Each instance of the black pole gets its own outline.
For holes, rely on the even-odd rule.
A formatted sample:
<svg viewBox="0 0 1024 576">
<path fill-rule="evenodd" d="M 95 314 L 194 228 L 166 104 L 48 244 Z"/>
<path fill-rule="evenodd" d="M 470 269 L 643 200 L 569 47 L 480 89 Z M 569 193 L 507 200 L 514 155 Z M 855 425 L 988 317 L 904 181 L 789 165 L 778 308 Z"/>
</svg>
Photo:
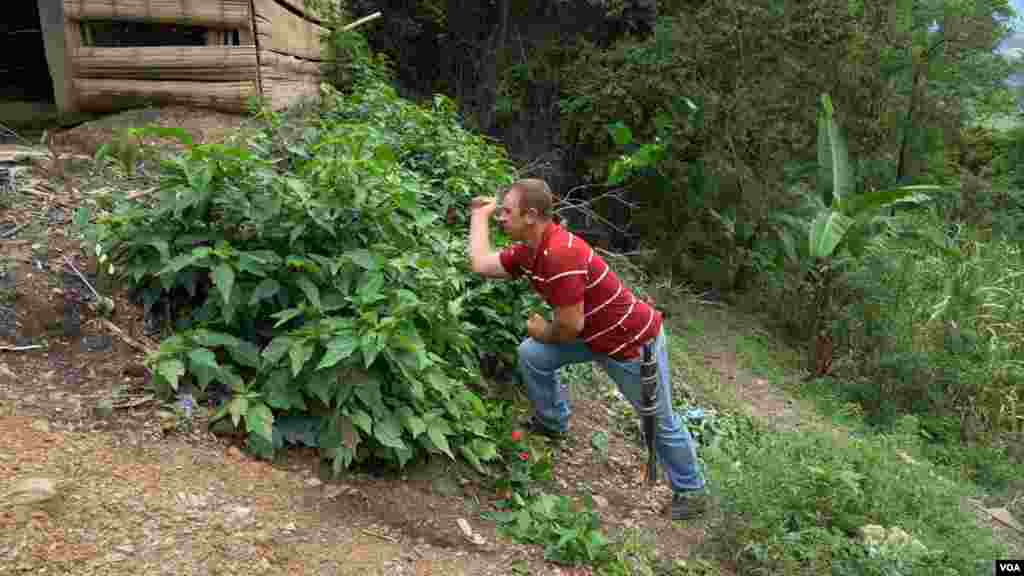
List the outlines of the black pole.
<svg viewBox="0 0 1024 576">
<path fill-rule="evenodd" d="M 655 430 L 656 422 L 658 377 L 657 362 L 653 352 L 654 343 L 652 342 L 643 346 L 643 357 L 641 369 L 642 398 L 639 410 L 642 421 L 642 428 L 648 451 L 647 484 L 652 486 L 657 480 L 657 460 L 655 448 Z"/>
</svg>

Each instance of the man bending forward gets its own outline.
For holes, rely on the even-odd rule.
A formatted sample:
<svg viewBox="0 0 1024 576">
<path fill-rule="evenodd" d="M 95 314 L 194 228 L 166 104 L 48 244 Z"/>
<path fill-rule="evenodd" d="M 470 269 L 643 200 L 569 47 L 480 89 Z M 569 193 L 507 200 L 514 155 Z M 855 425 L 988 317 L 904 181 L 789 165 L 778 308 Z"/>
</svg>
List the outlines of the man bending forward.
<svg viewBox="0 0 1024 576">
<path fill-rule="evenodd" d="M 641 403 L 641 363 L 643 346 L 652 345 L 658 366 L 656 450 L 674 494 L 670 506 L 672 519 L 688 519 L 702 513 L 706 507 L 705 483 L 691 435 L 671 406 L 672 395 L 666 343 L 660 312 L 636 297 L 587 243 L 551 220 L 553 196 L 544 180 L 526 179 L 514 183 L 504 195 L 498 219 L 516 244 L 494 253 L 489 240 L 489 219 L 498 208 L 493 198 L 478 197 L 473 200 L 470 233 L 472 271 L 490 278 L 527 277 L 535 291 L 555 310 L 552 323 L 533 313 L 527 322 L 528 337 L 518 348 L 518 365 L 535 411 L 529 425 L 532 430 L 558 439 L 567 431 L 571 407 L 560 386 L 557 372 L 562 366 L 593 361 L 601 366 L 636 409 Z"/>
</svg>

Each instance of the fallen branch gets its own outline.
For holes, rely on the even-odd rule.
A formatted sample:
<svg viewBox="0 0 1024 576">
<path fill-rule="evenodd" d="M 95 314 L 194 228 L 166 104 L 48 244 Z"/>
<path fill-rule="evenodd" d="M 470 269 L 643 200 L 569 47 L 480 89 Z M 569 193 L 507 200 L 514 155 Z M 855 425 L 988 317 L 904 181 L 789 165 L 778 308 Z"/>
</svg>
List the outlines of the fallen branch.
<svg viewBox="0 0 1024 576">
<path fill-rule="evenodd" d="M 361 531 L 369 535 L 374 536 L 393 543 L 398 543 L 399 539 L 389 535 L 365 528 Z"/>
<path fill-rule="evenodd" d="M 125 343 L 134 348 L 149 355 L 155 354 L 156 350 L 146 346 L 126 334 L 123 330 L 108 319 L 102 318 L 98 320 L 109 330 L 114 333 L 125 342 Z"/>
<path fill-rule="evenodd" d="M 18 352 L 44 348 L 44 345 L 30 345 L 26 346 L 0 346 L 0 352 Z"/>
<path fill-rule="evenodd" d="M 0 239 L 4 239 L 15 236 L 18 232 L 28 226 L 32 222 L 27 222 L 21 225 L 0 234 Z"/>
<path fill-rule="evenodd" d="M 103 310 L 111 314 L 114 309 L 114 301 L 110 298 L 100 295 L 87 279 L 77 268 L 69 257 L 66 254 L 63 258 L 65 263 L 73 270 L 94 295 L 97 301 L 97 306 L 102 314 Z"/>
<path fill-rule="evenodd" d="M 140 191 L 136 191 L 129 194 L 126 197 L 127 200 L 135 200 L 147 196 L 151 194 L 159 188 L 153 187 L 148 189 Z"/>
<path fill-rule="evenodd" d="M 117 409 L 132 408 L 137 407 L 150 402 L 154 400 L 154 397 L 151 393 L 140 397 L 116 403 L 112 403 L 110 407 Z"/>
</svg>

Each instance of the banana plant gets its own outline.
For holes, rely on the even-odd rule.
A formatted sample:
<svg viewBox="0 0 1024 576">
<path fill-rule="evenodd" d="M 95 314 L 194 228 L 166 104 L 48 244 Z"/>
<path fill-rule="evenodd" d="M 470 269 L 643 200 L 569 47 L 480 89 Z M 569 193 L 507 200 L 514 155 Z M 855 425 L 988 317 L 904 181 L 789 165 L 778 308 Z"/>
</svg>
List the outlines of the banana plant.
<svg viewBox="0 0 1024 576">
<path fill-rule="evenodd" d="M 846 258 L 842 258 L 843 251 L 852 256 L 860 255 L 877 229 L 876 224 L 886 222 L 882 209 L 900 204 L 920 204 L 930 199 L 926 192 L 939 191 L 942 187 L 927 185 L 911 185 L 879 190 L 871 190 L 854 194 L 854 179 L 845 141 L 835 120 L 834 109 L 829 94 L 822 94 L 818 121 L 817 155 L 818 163 L 817 184 L 821 202 L 819 211 L 809 225 L 807 252 L 810 258 L 807 276 L 813 294 L 815 310 L 811 334 L 813 341 L 810 351 L 810 361 L 814 375 L 825 375 L 830 369 L 834 349 L 828 329 L 833 308 L 834 288 Z"/>
<path fill-rule="evenodd" d="M 919 204 L 930 199 L 925 192 L 942 190 L 940 186 L 926 185 L 910 185 L 887 189 L 867 191 L 853 195 L 854 183 L 845 140 L 840 132 L 834 116 L 834 107 L 828 94 L 822 94 L 818 121 L 818 136 L 817 143 L 818 171 L 817 186 L 824 206 L 810 225 L 808 252 L 813 259 L 830 259 L 845 245 L 858 254 L 870 236 L 871 226 L 883 208 L 899 204 Z"/>
</svg>

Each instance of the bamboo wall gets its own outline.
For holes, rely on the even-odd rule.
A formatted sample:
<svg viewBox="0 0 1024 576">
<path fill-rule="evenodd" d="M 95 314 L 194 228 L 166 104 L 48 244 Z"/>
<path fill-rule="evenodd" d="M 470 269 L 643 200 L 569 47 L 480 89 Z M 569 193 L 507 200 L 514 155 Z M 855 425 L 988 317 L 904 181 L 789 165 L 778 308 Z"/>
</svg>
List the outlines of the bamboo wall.
<svg viewBox="0 0 1024 576">
<path fill-rule="evenodd" d="M 302 0 L 39 0 L 40 5 L 60 2 L 63 13 L 63 29 L 44 26 L 44 34 L 63 36 L 63 63 L 58 56 L 50 58 L 50 66 L 64 111 L 111 111 L 142 102 L 158 104 L 184 104 L 234 112 L 244 112 L 250 98 L 261 94 L 275 110 L 287 107 L 300 98 L 316 95 L 320 79 L 321 37 L 327 30 L 303 9 Z M 93 47 L 84 41 L 90 21 L 129 21 L 206 27 L 207 46 L 115 47 Z"/>
</svg>

